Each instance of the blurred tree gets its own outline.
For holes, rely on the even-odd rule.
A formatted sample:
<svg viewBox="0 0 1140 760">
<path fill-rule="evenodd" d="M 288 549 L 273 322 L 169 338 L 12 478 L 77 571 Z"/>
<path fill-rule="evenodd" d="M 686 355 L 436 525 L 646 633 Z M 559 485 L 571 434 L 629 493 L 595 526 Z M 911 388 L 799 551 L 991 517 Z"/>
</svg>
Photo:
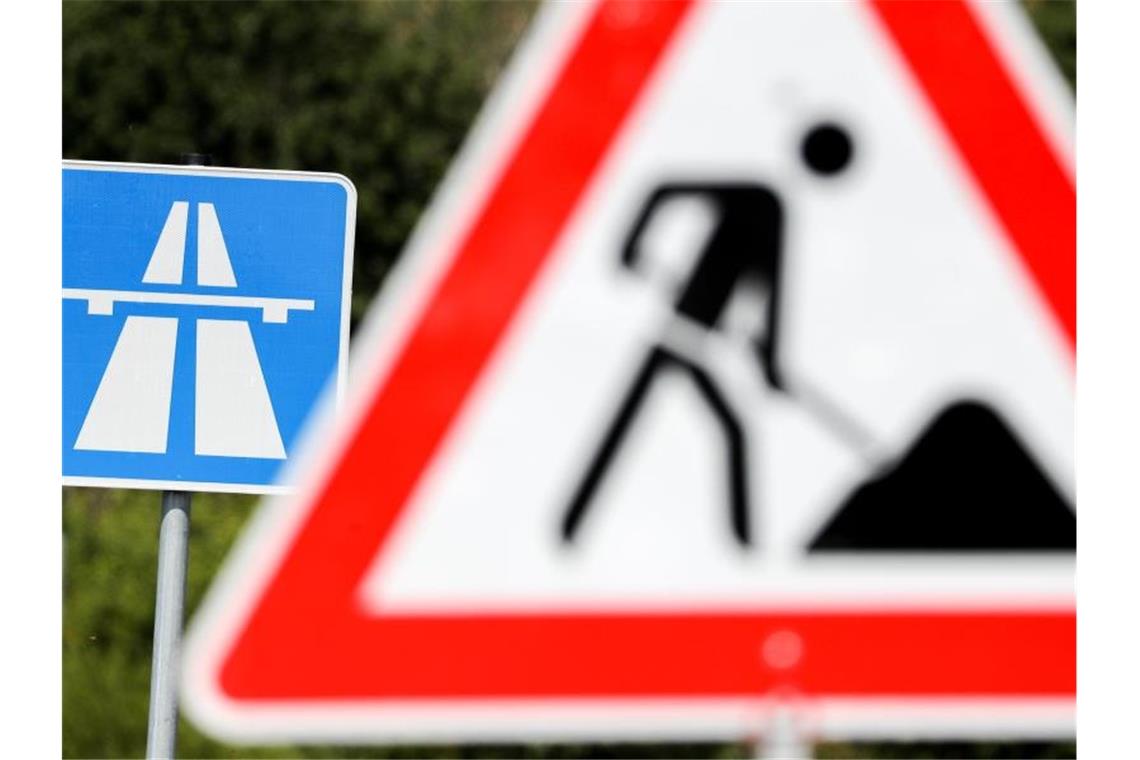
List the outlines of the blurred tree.
<svg viewBox="0 0 1140 760">
<path fill-rule="evenodd" d="M 458 3 L 433 1 L 381 3 L 182 2 L 63 3 L 63 155 L 75 159 L 178 163 L 181 152 L 208 152 L 219 165 L 333 171 L 352 177 L 359 191 L 353 314 L 358 319 L 387 272 L 536 6 L 528 2 Z M 145 748 L 159 496 L 151 492 L 64 488 L 63 748 L 65 757 L 141 757 Z M 232 747 L 211 740 L 183 721 L 178 744 L 181 757 L 652 757 L 738 757 L 748 752 L 742 745 L 625 745 L 408 748 L 328 747 Z M 199 494 L 194 500 L 187 610 L 192 612 L 255 504 L 251 497 Z M 1073 745 L 869 745 L 827 744 L 817 750 L 827 757 L 1010 756 L 1060 757 L 1073 755 Z M 1073 1 L 1023 0 L 1071 85 L 1075 82 L 1076 38 Z"/>
<path fill-rule="evenodd" d="M 531 16 L 534 4 L 514 2 L 277 3 L 273 2 L 181 3 L 65 3 L 63 17 L 63 152 L 65 158 L 176 163 L 183 152 L 210 153 L 217 165 L 340 172 L 353 179 L 359 193 L 353 316 L 360 317 L 451 159 L 508 54 Z"/>
<path fill-rule="evenodd" d="M 1077 39 L 1075 0 L 1022 0 L 1022 5 L 1029 15 L 1042 39 L 1048 48 L 1060 70 L 1074 92 L 1076 87 Z"/>
</svg>

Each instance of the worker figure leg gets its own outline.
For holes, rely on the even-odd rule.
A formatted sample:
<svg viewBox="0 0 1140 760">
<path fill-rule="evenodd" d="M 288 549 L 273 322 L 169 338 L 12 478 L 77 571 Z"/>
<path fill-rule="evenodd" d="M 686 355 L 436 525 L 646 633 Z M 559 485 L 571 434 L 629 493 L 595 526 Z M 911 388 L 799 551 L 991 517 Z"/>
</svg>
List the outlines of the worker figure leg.
<svg viewBox="0 0 1140 760">
<path fill-rule="evenodd" d="M 751 542 L 746 465 L 746 443 L 742 428 L 724 397 L 705 370 L 682 356 L 659 345 L 652 349 L 621 404 L 597 451 L 584 474 L 564 515 L 561 527 L 562 540 L 566 543 L 573 543 L 588 509 L 645 399 L 655 379 L 662 370 L 673 368 L 683 371 L 692 381 L 716 420 L 724 437 L 727 457 L 727 476 L 729 484 L 729 515 L 732 534 L 739 544 L 747 547 Z"/>
</svg>

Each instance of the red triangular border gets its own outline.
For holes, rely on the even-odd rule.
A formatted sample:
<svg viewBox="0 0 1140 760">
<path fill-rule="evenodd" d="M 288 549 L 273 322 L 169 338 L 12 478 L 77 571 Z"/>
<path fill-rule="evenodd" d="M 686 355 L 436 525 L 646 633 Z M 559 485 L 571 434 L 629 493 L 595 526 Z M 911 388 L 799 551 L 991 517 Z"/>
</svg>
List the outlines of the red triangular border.
<svg viewBox="0 0 1140 760">
<path fill-rule="evenodd" d="M 1036 696 L 1069 697 L 1075 695 L 1075 616 L 1070 610 L 1032 613 L 934 612 L 592 614 L 365 616 L 354 596 L 427 464 L 432 458 L 662 56 L 695 4 L 689 1 L 600 3 L 461 245 L 351 441 L 222 664 L 219 690 L 235 702 L 490 697 L 656 697 L 751 696 L 787 684 L 808 695 Z M 966 3 L 868 2 L 868 7 L 904 61 L 1014 247 L 1071 349 L 1075 344 L 1075 189 Z M 758 654 L 767 636 L 780 629 L 797 631 L 808 655 L 792 669 L 773 671 Z"/>
</svg>

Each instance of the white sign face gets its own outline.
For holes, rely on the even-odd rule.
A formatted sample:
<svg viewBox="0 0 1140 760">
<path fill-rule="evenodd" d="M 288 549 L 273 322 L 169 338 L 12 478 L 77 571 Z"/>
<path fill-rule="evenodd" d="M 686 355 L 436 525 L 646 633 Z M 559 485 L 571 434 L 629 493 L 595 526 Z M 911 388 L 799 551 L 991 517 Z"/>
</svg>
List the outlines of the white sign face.
<svg viewBox="0 0 1140 760">
<path fill-rule="evenodd" d="M 878 35 L 850 33 L 871 21 L 863 8 L 747 9 L 713 5 L 688 21 L 586 189 L 407 507 L 408 515 L 369 579 L 367 598 L 399 608 L 440 609 L 561 601 L 586 605 L 733 604 L 871 595 L 1040 596 L 1072 589 L 1071 556 L 1042 561 L 1039 550 L 1073 550 L 1073 349 L 958 153 L 951 148 Z M 847 163 L 830 172 L 813 169 L 809 152 L 814 129 L 847 147 Z M 1029 562 L 1000 560 L 1010 584 L 992 582 L 993 560 L 976 561 L 984 549 L 1032 552 Z M 932 551 L 931 555 L 899 574 L 897 553 Z M 880 471 L 901 466 L 871 495 L 856 492 Z M 750 86 L 714 86 L 727 72 L 748 71 Z M 858 562 L 826 563 L 840 548 L 861 553 Z M 828 55 L 803 48 L 806 39 L 819 40 Z M 764 76 L 780 62 L 793 74 Z M 1021 471 L 1027 454 L 1041 475 Z"/>
<path fill-rule="evenodd" d="M 1070 735 L 1075 681 L 1073 445 L 1074 227 L 1070 102 L 1015 8 L 979 4 L 603 3 L 547 8 L 384 292 L 359 343 L 349 418 L 311 458 L 304 492 L 267 508 L 209 600 L 191 643 L 187 693 L 195 718 L 230 738 L 421 740 L 750 735 L 763 730 L 770 708 L 792 701 L 806 731 L 818 735 Z"/>
</svg>

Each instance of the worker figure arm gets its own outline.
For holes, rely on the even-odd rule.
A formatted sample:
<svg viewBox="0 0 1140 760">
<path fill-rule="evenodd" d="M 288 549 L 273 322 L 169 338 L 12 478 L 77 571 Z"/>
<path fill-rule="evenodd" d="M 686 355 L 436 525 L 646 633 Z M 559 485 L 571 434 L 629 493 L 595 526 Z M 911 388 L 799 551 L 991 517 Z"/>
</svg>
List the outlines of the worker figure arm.
<svg viewBox="0 0 1140 760">
<path fill-rule="evenodd" d="M 641 254 L 640 245 L 642 236 L 659 207 L 664 203 L 675 198 L 693 195 L 707 195 L 711 186 L 706 183 L 667 183 L 656 188 L 644 204 L 636 220 L 626 237 L 621 251 L 621 263 L 626 267 L 634 270 L 638 270 Z"/>
</svg>

